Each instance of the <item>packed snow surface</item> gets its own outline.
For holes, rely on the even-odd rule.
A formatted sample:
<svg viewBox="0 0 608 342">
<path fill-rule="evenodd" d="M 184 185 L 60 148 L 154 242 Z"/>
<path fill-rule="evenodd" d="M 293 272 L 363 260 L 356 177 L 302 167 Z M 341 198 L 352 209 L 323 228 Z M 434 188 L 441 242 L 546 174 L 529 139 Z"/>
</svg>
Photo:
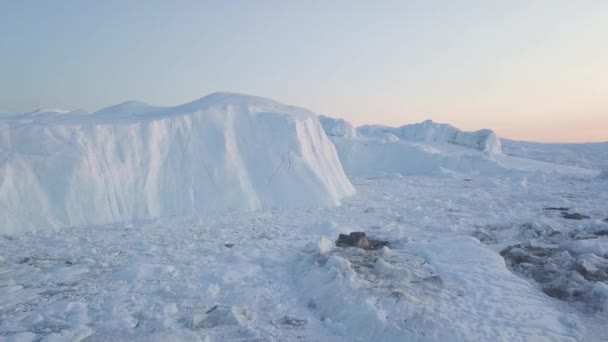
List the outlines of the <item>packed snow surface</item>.
<svg viewBox="0 0 608 342">
<path fill-rule="evenodd" d="M 139 102 L 128 102 L 86 115 L 72 115 L 62 112 L 51 115 L 28 115 L 0 122 L 0 232 L 7 232 L 173 216 L 194 215 L 210 211 L 256 210 L 278 208 L 317 207 L 338 205 L 341 199 L 355 192 L 344 173 L 333 145 L 326 136 L 316 116 L 309 111 L 257 97 L 223 93 L 217 93 L 178 107 L 155 107 Z"/>
<path fill-rule="evenodd" d="M 559 164 L 568 165 L 600 170 L 608 170 L 608 142 L 571 144 L 526 142 L 502 139 L 503 145 L 503 150 L 506 154 L 518 157 L 528 158 L 538 160 Z M 606 138 L 608 141 L 608 134 Z"/>
<path fill-rule="evenodd" d="M 206 216 L 202 218 L 161 220 L 145 223 L 79 227 L 0 237 L 0 339 L 27 341 L 79 340 L 92 341 L 128 340 L 137 341 L 474 341 L 600 341 L 605 338 L 606 312 L 581 309 L 545 294 L 538 283 L 509 269 L 499 253 L 504 247 L 527 239 L 539 239 L 546 229 L 548 237 L 559 238 L 553 231 L 560 231 L 563 248 L 584 255 L 605 253 L 598 246 L 608 240 L 602 236 L 589 240 L 570 240 L 568 232 L 608 230 L 606 203 L 608 192 L 597 188 L 601 181 L 549 175 L 547 182 L 526 184 L 500 176 L 450 177 L 415 176 L 372 179 L 353 178 L 358 195 L 345 199 L 340 207 L 306 210 L 288 209 Z M 374 252 L 334 246 L 338 233 L 365 230 L 369 236 L 391 242 L 389 247 Z M 543 208 L 556 206 L 574 208 L 591 217 L 587 220 L 571 221 Z M 600 281 L 591 294 L 598 304 L 604 297 Z"/>
</svg>

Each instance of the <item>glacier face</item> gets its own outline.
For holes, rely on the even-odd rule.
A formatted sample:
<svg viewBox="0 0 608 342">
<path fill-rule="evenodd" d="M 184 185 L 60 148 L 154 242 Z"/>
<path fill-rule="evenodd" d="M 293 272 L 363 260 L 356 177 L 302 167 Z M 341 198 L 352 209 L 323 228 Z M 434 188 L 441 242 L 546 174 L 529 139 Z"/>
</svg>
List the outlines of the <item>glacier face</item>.
<svg viewBox="0 0 608 342">
<path fill-rule="evenodd" d="M 175 216 L 194 216 L 208 212 L 330 206 L 339 204 L 340 199 L 355 192 L 345 175 L 333 145 L 326 136 L 316 116 L 309 111 L 257 97 L 225 93 L 216 93 L 196 101 L 175 107 L 154 107 L 138 102 L 128 102 L 90 114 L 46 116 L 44 121 L 30 116 L 0 121 L 0 233 L 68 226 Z"/>
</svg>

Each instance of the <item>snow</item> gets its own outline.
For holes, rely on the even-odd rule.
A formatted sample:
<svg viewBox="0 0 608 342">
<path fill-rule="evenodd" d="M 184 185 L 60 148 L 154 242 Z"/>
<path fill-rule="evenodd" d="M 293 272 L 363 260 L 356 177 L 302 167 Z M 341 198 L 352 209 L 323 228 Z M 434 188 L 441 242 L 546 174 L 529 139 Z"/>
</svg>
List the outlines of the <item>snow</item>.
<svg viewBox="0 0 608 342">
<path fill-rule="evenodd" d="M 70 111 L 68 110 L 52 108 L 42 108 L 30 112 L 24 113 L 4 113 L 0 112 L 0 121 L 6 120 L 15 121 L 22 123 L 32 123 L 30 122 L 43 123 L 53 121 L 60 117 L 70 117 L 85 116 L 90 114 L 90 113 L 82 109 Z"/>
<path fill-rule="evenodd" d="M 34 111 L 23 114 L 26 116 L 33 117 L 47 115 L 64 115 L 70 113 L 70 111 L 68 110 L 53 108 L 41 108 Z"/>
<path fill-rule="evenodd" d="M 143 223 L 77 227 L 0 237 L 1 270 L 0 284 L 0 337 L 34 333 L 37 339 L 47 336 L 89 336 L 94 340 L 222 340 L 425 341 L 517 340 L 598 341 L 608 318 L 596 313 L 598 322 L 542 292 L 532 280 L 512 273 L 500 256 L 501 245 L 524 239 L 520 232 L 536 230 L 555 237 L 547 227 L 566 232 L 589 226 L 595 232 L 608 224 L 594 221 L 608 216 L 604 205 L 608 192 L 598 191 L 588 181 L 573 181 L 550 173 L 545 184 L 530 182 L 524 190 L 515 179 L 492 175 L 435 177 L 431 176 L 388 177 L 375 179 L 352 178 L 358 195 L 344 199 L 342 206 L 309 210 L 291 209 L 209 214 L 201 218 L 165 219 Z M 372 237 L 390 241 L 389 249 L 367 251 L 333 246 L 339 233 L 364 230 Z M 593 218 L 587 221 L 569 221 L 545 207 L 564 206 L 578 209 Z M 482 227 L 500 243 L 486 246 L 469 236 Z M 593 290 L 601 295 L 603 287 L 598 284 Z"/>
<path fill-rule="evenodd" d="M 450 125 L 437 123 L 428 120 L 421 123 L 406 125 L 397 128 L 375 125 L 368 125 L 357 128 L 357 132 L 366 137 L 386 137 L 389 133 L 402 140 L 428 142 L 436 142 L 460 145 L 477 149 L 492 154 L 500 153 L 502 149 L 500 140 L 494 132 L 487 129 L 474 132 L 464 132 Z"/>
<path fill-rule="evenodd" d="M 309 253 L 310 261 L 302 257 L 303 263 L 297 271 L 302 294 L 314 311 L 337 331 L 351 339 L 379 341 L 411 341 L 420 340 L 465 341 L 494 339 L 503 340 L 545 340 L 566 339 L 576 340 L 580 333 L 563 324 L 561 312 L 553 310 L 549 300 L 540 295 L 532 285 L 511 273 L 500 256 L 490 251 L 471 238 L 456 238 L 436 241 L 432 243 L 416 243 L 404 249 L 411 254 L 403 258 L 396 258 L 395 253 L 373 256 L 370 267 L 351 256 L 352 262 L 337 254 L 318 260 Z M 496 308 L 496 303 L 511 303 L 512 308 Z M 448 307 L 443 307 L 444 303 L 450 303 Z"/>
<path fill-rule="evenodd" d="M 503 144 L 503 149 L 504 153 L 512 156 L 527 158 L 565 165 L 577 166 L 590 169 L 601 170 L 608 170 L 608 142 L 575 144 L 552 143 L 541 143 L 517 141 L 502 139 Z"/>
<path fill-rule="evenodd" d="M 466 174 L 475 173 L 504 173 L 508 171 L 498 163 L 477 151 L 455 146 L 422 145 L 399 140 L 395 141 L 390 141 L 374 139 L 355 139 L 332 137 L 334 143 L 343 166 L 348 175 L 363 177 L 378 177 L 397 173 L 403 175 L 441 175 L 447 172 L 454 172 Z M 446 147 L 448 151 L 441 151 L 441 147 Z"/>
<path fill-rule="evenodd" d="M 337 118 L 333 118 L 321 115 L 319 115 L 319 119 L 327 135 L 341 137 L 352 138 L 357 136 L 357 132 L 353 126 L 347 121 L 343 119 Z"/>
<path fill-rule="evenodd" d="M 558 341 L 606 341 L 605 328 L 608 323 L 608 183 L 600 177 L 601 154 L 590 164 L 568 161 L 573 155 L 552 145 L 536 145 L 534 154 L 513 155 L 489 129 L 471 133 L 431 122 L 397 128 L 369 127 L 355 130 L 346 121 L 316 116 L 308 111 L 245 95 L 218 93 L 178 107 L 158 107 L 131 101 L 91 114 L 6 119 L 0 123 L 2 224 L 30 220 L 0 236 L 0 341 Z M 334 245 L 338 235 L 362 230 L 371 238 L 390 242 L 388 246 L 374 251 Z M 595 148 L 577 147 L 582 159 L 595 154 Z M 561 212 L 579 213 L 589 218 L 570 221 Z M 47 223 L 62 228 L 27 231 Z M 558 150 L 559 163 L 543 158 Z"/>
<path fill-rule="evenodd" d="M 128 102 L 85 116 L 58 115 L 51 120 L 24 122 L 18 120 L 0 121 L 0 233 L 49 228 L 198 214 L 210 211 L 258 210 L 276 208 L 300 208 L 338 205 L 341 199 L 355 192 L 344 173 L 333 146 L 324 133 L 316 116 L 311 112 L 260 98 L 219 92 L 191 103 L 171 108 L 155 107 L 138 102 Z"/>
<path fill-rule="evenodd" d="M 337 134 L 334 123 L 339 121 L 326 118 L 324 128 L 336 147 L 342 165 L 349 176 L 366 177 L 382 177 L 395 174 L 406 175 L 429 175 L 444 176 L 448 174 L 474 175 L 478 174 L 491 175 L 503 175 L 508 174 L 512 177 L 526 178 L 542 182 L 546 173 L 554 173 L 587 177 L 595 175 L 597 171 L 575 166 L 563 165 L 526 158 L 507 155 L 502 152 L 501 141 L 492 130 L 482 130 L 475 132 L 465 132 L 449 125 L 426 121 L 421 123 L 394 128 L 383 126 L 363 126 L 356 129 L 357 134 Z M 351 126 L 346 122 L 339 127 Z"/>
<path fill-rule="evenodd" d="M 159 107 L 150 105 L 140 101 L 127 101 L 122 103 L 112 106 L 103 109 L 93 113 L 93 116 L 103 119 L 117 119 L 119 120 L 129 116 L 140 116 L 148 114 L 148 115 L 158 113 L 164 110 L 164 111 L 171 112 L 171 109 L 164 107 Z"/>
<path fill-rule="evenodd" d="M 581 240 L 571 241 L 563 243 L 561 247 L 566 250 L 572 253 L 579 254 L 587 254 L 587 253 L 601 256 L 608 255 L 608 239 L 599 238 L 597 239 Z"/>
<path fill-rule="evenodd" d="M 133 264 L 117 271 L 112 277 L 117 280 L 130 282 L 141 281 L 147 281 L 160 280 L 166 277 L 174 276 L 175 271 L 175 267 L 168 265 L 137 264 Z"/>
</svg>

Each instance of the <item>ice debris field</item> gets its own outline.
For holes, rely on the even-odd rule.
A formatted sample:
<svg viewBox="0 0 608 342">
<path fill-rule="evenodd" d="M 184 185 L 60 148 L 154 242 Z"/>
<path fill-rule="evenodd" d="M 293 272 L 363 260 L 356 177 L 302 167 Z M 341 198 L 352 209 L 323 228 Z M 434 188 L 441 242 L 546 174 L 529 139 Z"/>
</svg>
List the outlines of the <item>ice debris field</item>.
<svg viewBox="0 0 608 342">
<path fill-rule="evenodd" d="M 542 144 L 503 140 L 490 130 L 467 132 L 431 121 L 399 127 L 369 126 L 354 128 L 350 123 L 257 97 L 219 92 L 182 106 L 158 107 L 131 101 L 93 113 L 45 110 L 24 114 L 5 114 L 0 117 L 0 341 L 597 341 L 608 340 L 608 188 L 608 144 Z M 371 246 L 336 243 L 340 234 L 365 231 Z"/>
</svg>

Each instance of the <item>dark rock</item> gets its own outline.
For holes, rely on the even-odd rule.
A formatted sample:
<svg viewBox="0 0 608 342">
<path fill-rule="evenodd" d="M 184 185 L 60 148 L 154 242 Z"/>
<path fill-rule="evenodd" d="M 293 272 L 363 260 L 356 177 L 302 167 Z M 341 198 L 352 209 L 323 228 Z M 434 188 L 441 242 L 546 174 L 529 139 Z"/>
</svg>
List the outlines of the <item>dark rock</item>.
<svg viewBox="0 0 608 342">
<path fill-rule="evenodd" d="M 351 235 L 340 234 L 338 240 L 334 243 L 340 247 L 357 247 L 365 249 L 369 247 L 369 242 L 364 232 L 353 232 L 349 234 Z"/>
<path fill-rule="evenodd" d="M 556 287 L 548 287 L 542 289 L 544 293 L 551 297 L 556 298 L 562 300 L 568 299 L 569 297 L 569 293 L 564 289 Z"/>
<path fill-rule="evenodd" d="M 217 309 L 218 309 L 219 306 L 218 305 L 214 305 L 214 306 L 210 308 L 210 309 L 206 311 L 206 314 L 208 314 L 212 312 Z"/>
<path fill-rule="evenodd" d="M 539 284 L 543 292 L 549 296 L 558 299 L 585 305 L 585 309 L 598 310 L 603 310 L 606 300 L 600 295 L 594 292 L 594 285 L 598 282 L 608 282 L 608 260 L 605 256 L 586 253 L 580 254 L 563 249 L 558 243 L 550 245 L 542 242 L 527 241 L 506 248 L 500 252 L 510 269 L 532 279 Z"/>
<path fill-rule="evenodd" d="M 235 244 L 233 243 L 226 243 L 224 246 L 228 248 L 230 248 L 234 247 Z"/>
<path fill-rule="evenodd" d="M 608 230 L 597 230 L 599 231 L 595 231 L 593 234 L 597 236 L 608 236 Z"/>
<path fill-rule="evenodd" d="M 289 316 L 285 316 L 281 319 L 280 323 L 283 325 L 289 326 L 297 328 L 301 328 L 305 327 L 308 323 L 307 319 L 302 319 L 294 317 Z"/>
<path fill-rule="evenodd" d="M 369 248 L 370 245 L 367 237 L 365 233 L 363 232 L 352 232 L 351 234 L 350 232 L 350 237 L 352 244 L 352 246 L 365 249 Z"/>
<path fill-rule="evenodd" d="M 335 241 L 336 246 L 343 247 L 355 247 L 367 250 L 374 250 L 379 249 L 390 244 L 386 241 L 368 239 L 364 232 L 352 232 L 348 235 L 344 234 L 340 234 L 338 240 Z"/>
<path fill-rule="evenodd" d="M 442 286 L 443 284 L 443 280 L 437 275 L 432 275 L 421 279 L 412 281 L 412 283 L 427 283 L 432 284 L 438 286 Z"/>
<path fill-rule="evenodd" d="M 608 281 L 608 267 L 587 268 L 584 264 L 577 263 L 576 267 L 576 271 L 587 280 L 590 281 L 597 282 Z"/>
<path fill-rule="evenodd" d="M 401 291 L 395 291 L 391 292 L 390 296 L 399 301 L 400 300 L 405 297 L 405 293 Z"/>
<path fill-rule="evenodd" d="M 495 235 L 488 232 L 484 229 L 478 229 L 473 232 L 472 236 L 476 238 L 481 242 L 485 244 L 495 244 L 498 242 L 496 237 Z"/>
<path fill-rule="evenodd" d="M 529 264 L 539 264 L 543 262 L 546 257 L 551 255 L 554 253 L 554 249 L 534 246 L 535 247 L 526 247 L 519 244 L 518 245 L 510 246 L 501 251 L 500 254 L 508 263 L 512 265 Z"/>
<path fill-rule="evenodd" d="M 36 260 L 35 257 L 26 257 L 24 258 L 19 260 L 17 263 L 22 264 L 31 264 Z"/>
<path fill-rule="evenodd" d="M 586 215 L 583 215 L 579 213 L 574 213 L 562 212 L 562 217 L 566 219 L 577 220 L 590 219 L 590 217 Z"/>
<path fill-rule="evenodd" d="M 545 208 L 544 209 L 544 210 L 553 211 L 567 211 L 571 208 L 565 207 L 547 207 Z"/>
</svg>

